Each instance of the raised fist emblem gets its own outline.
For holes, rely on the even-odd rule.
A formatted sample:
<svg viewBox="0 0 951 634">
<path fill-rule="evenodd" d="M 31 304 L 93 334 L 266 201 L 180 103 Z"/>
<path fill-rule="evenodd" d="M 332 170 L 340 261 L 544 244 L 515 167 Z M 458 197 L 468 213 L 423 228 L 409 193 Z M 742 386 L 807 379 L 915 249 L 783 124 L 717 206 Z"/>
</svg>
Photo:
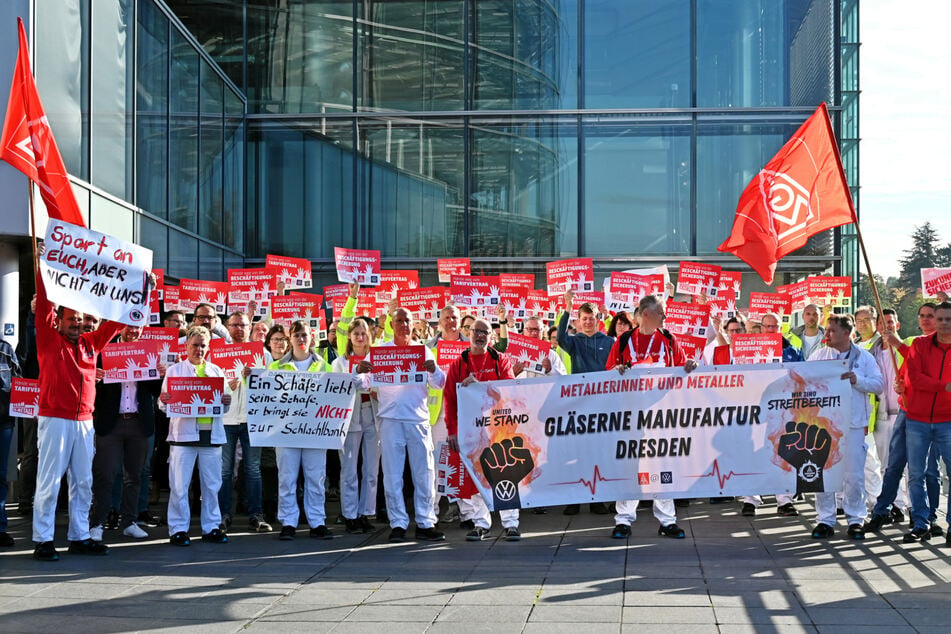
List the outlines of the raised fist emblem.
<svg viewBox="0 0 951 634">
<path fill-rule="evenodd" d="M 534 462 L 529 450 L 523 446 L 523 438 L 519 436 L 492 444 L 483 450 L 480 457 L 480 463 L 484 474 L 492 487 L 495 510 L 518 509 L 520 505 L 518 483 L 534 469 Z"/>
<path fill-rule="evenodd" d="M 779 439 L 778 455 L 797 470 L 797 493 L 820 492 L 824 490 L 823 473 L 832 448 L 832 438 L 829 432 L 819 425 L 802 422 L 786 422 L 785 432 Z"/>
</svg>

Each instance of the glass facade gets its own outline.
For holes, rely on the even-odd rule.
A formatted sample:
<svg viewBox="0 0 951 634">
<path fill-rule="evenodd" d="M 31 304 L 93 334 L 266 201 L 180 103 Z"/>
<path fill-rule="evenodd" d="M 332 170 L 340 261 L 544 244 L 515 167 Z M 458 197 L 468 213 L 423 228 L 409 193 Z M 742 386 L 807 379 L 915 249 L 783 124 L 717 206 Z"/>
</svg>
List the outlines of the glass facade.
<svg viewBox="0 0 951 634">
<path fill-rule="evenodd" d="M 333 245 L 380 249 L 384 257 L 407 267 L 432 268 L 434 257 L 466 255 L 497 269 L 541 272 L 546 259 L 593 256 L 598 271 L 700 258 L 739 269 L 738 260 L 715 251 L 731 229 L 738 193 L 822 100 L 831 106 L 850 183 L 857 189 L 858 5 L 856 0 L 523 0 L 175 0 L 49 0 L 37 14 L 36 32 L 65 41 L 64 56 L 83 71 L 66 77 L 61 61 L 37 50 L 37 75 L 69 170 L 100 192 L 131 205 L 135 238 L 153 250 L 172 276 L 222 276 L 229 265 L 259 263 L 267 252 L 311 258 L 319 270 L 331 268 Z M 818 236 L 780 265 L 782 275 L 855 270 L 848 228 Z"/>
</svg>

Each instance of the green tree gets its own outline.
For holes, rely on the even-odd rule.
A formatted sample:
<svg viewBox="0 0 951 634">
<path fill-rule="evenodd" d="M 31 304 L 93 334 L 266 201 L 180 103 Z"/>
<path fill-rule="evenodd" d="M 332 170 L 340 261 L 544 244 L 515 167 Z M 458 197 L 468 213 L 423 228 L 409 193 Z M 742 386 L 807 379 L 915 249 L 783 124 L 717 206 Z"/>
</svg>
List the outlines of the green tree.
<svg viewBox="0 0 951 634">
<path fill-rule="evenodd" d="M 937 232 L 927 220 L 922 226 L 915 227 L 912 237 L 912 247 L 904 252 L 905 256 L 900 260 L 901 270 L 899 277 L 899 286 L 910 291 L 920 288 L 920 269 L 925 268 L 936 267 L 944 254 L 939 255 L 938 251 L 945 251 L 938 247 L 938 239 Z"/>
</svg>

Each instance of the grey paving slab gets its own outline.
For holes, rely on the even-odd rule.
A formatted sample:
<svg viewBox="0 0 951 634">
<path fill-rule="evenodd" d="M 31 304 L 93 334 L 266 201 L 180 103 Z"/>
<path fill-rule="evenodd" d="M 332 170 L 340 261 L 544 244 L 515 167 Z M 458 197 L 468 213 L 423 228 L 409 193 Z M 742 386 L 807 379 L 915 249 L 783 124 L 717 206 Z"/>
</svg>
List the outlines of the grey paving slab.
<svg viewBox="0 0 951 634">
<path fill-rule="evenodd" d="M 355 608 L 344 620 L 351 622 L 382 623 L 433 623 L 441 611 L 443 606 L 423 605 L 362 605 Z"/>
<path fill-rule="evenodd" d="M 529 618 L 529 622 L 589 623 L 601 623 L 616 624 L 620 622 L 621 612 L 621 606 L 587 606 L 539 604 L 534 607 Z"/>
<path fill-rule="evenodd" d="M 525 625 L 532 610 L 532 605 L 502 606 L 493 606 L 489 609 L 484 606 L 460 605 L 449 605 L 439 613 L 436 620 L 436 624 L 447 622 L 457 623 L 460 628 L 468 631 L 470 624 L 483 623 L 515 625 Z"/>
<path fill-rule="evenodd" d="M 712 624 L 716 623 L 715 615 L 712 607 L 687 607 L 625 606 L 623 610 L 622 623 L 661 624 L 674 622 L 681 623 Z"/>
</svg>

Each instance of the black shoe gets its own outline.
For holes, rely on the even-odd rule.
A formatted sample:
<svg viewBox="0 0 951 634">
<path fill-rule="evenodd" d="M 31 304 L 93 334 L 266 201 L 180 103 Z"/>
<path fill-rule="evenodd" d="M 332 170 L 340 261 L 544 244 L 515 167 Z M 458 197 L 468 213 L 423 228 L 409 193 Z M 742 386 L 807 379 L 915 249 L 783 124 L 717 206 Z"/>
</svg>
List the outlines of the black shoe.
<svg viewBox="0 0 951 634">
<path fill-rule="evenodd" d="M 115 530 L 119 528 L 120 518 L 118 511 L 114 509 L 111 509 L 108 514 L 106 520 L 104 524 L 104 528 L 108 530 Z"/>
<path fill-rule="evenodd" d="M 888 517 L 892 523 L 900 524 L 904 522 L 905 518 L 904 514 L 901 509 L 893 505 L 890 511 L 889 510 Z"/>
<path fill-rule="evenodd" d="M 931 536 L 929 528 L 916 528 L 905 534 L 903 538 L 903 543 L 910 544 L 908 543 L 924 542 L 930 540 Z"/>
<path fill-rule="evenodd" d="M 684 530 L 678 527 L 676 523 L 666 526 L 660 526 L 658 530 L 658 535 L 676 539 L 685 539 L 685 534 Z"/>
<path fill-rule="evenodd" d="M 818 523 L 811 533 L 812 538 L 817 539 L 824 539 L 829 538 L 833 536 L 835 532 L 833 527 L 823 523 Z"/>
<path fill-rule="evenodd" d="M 348 534 L 355 534 L 363 532 L 363 530 L 359 523 L 359 519 L 350 519 L 344 518 L 345 530 Z"/>
<path fill-rule="evenodd" d="M 459 527 L 463 530 L 471 530 L 475 528 L 474 521 L 472 520 L 465 520 L 460 522 Z"/>
<path fill-rule="evenodd" d="M 147 511 L 143 511 L 137 516 L 136 523 L 143 527 L 155 527 L 162 526 L 164 523 L 159 515 L 154 515 Z"/>
<path fill-rule="evenodd" d="M 532 513 L 536 515 L 544 515 L 548 513 L 548 508 L 546 507 L 537 507 L 532 509 Z"/>
<path fill-rule="evenodd" d="M 790 502 L 780 506 L 777 509 L 777 514 L 784 517 L 795 517 L 799 515 L 798 511 L 794 505 L 794 504 Z"/>
<path fill-rule="evenodd" d="M 391 543 L 402 543 L 407 541 L 406 536 L 406 529 L 400 527 L 396 527 L 391 530 L 388 540 Z"/>
<path fill-rule="evenodd" d="M 865 540 L 865 531 L 862 525 L 857 523 L 855 524 L 851 524 L 848 528 L 847 533 L 850 538 L 854 540 Z"/>
<path fill-rule="evenodd" d="M 711 497 L 708 501 L 709 504 L 713 505 L 729 503 L 733 501 L 733 497 Z"/>
<path fill-rule="evenodd" d="M 310 529 L 309 534 L 310 538 L 329 540 L 334 538 L 333 532 L 325 525 L 321 525 Z"/>
<path fill-rule="evenodd" d="M 744 503 L 741 511 L 741 515 L 747 517 L 752 517 L 756 515 L 756 506 L 751 503 Z"/>
<path fill-rule="evenodd" d="M 415 539 L 419 541 L 430 541 L 434 542 L 439 541 L 445 541 L 446 538 L 444 533 L 436 530 L 435 527 L 424 528 L 417 526 L 415 530 Z"/>
<path fill-rule="evenodd" d="M 563 511 L 563 515 L 570 516 L 577 515 L 580 511 L 580 504 L 572 504 L 570 505 L 566 505 Z"/>
<path fill-rule="evenodd" d="M 32 558 L 43 561 L 59 561 L 59 556 L 54 546 L 54 542 L 49 541 L 40 543 L 35 547 Z"/>
<path fill-rule="evenodd" d="M 357 521 L 362 532 L 366 534 L 375 532 L 376 528 L 371 522 L 367 516 L 360 516 Z"/>
<path fill-rule="evenodd" d="M 931 536 L 936 538 L 943 537 L 945 533 L 944 529 L 935 523 L 931 523 L 930 527 L 929 532 Z"/>
<path fill-rule="evenodd" d="M 618 524 L 614 528 L 611 537 L 615 539 L 624 539 L 628 538 L 631 534 L 631 529 L 629 525 Z"/>
<path fill-rule="evenodd" d="M 865 524 L 864 528 L 865 532 L 877 532 L 891 519 L 886 515 L 873 514 L 869 520 Z"/>
<path fill-rule="evenodd" d="M 481 541 L 490 538 L 490 530 L 486 528 L 476 527 L 466 535 L 466 541 Z"/>
<path fill-rule="evenodd" d="M 605 515 L 610 513 L 608 507 L 602 502 L 598 502 L 589 504 L 589 509 L 591 513 L 601 515 Z"/>
<path fill-rule="evenodd" d="M 15 545 L 14 539 L 6 532 L 0 532 L 0 547 L 11 547 Z"/>
<path fill-rule="evenodd" d="M 521 540 L 521 533 L 517 527 L 508 527 L 510 528 L 505 528 L 503 533 L 506 541 L 512 542 Z"/>
<path fill-rule="evenodd" d="M 296 535 L 296 529 L 294 526 L 286 525 L 282 527 L 279 537 L 280 540 L 285 541 L 290 541 L 294 539 Z"/>
<path fill-rule="evenodd" d="M 170 537 L 169 541 L 171 545 L 184 547 L 190 545 L 190 538 L 186 532 L 182 531 L 174 534 Z"/>
<path fill-rule="evenodd" d="M 71 541 L 68 550 L 69 554 L 88 555 L 103 556 L 109 554 L 109 547 L 102 543 L 89 539 L 84 540 Z"/>
<path fill-rule="evenodd" d="M 674 499 L 675 507 L 680 508 L 685 508 L 689 507 L 690 501 L 690 499 L 676 499 L 675 501 Z"/>
<path fill-rule="evenodd" d="M 203 542 L 220 543 L 228 543 L 229 540 L 225 532 L 220 529 L 212 529 L 209 533 L 203 534 L 201 538 Z"/>
<path fill-rule="evenodd" d="M 836 516 L 839 517 L 845 517 L 846 514 L 843 508 L 837 508 L 836 512 Z"/>
</svg>

